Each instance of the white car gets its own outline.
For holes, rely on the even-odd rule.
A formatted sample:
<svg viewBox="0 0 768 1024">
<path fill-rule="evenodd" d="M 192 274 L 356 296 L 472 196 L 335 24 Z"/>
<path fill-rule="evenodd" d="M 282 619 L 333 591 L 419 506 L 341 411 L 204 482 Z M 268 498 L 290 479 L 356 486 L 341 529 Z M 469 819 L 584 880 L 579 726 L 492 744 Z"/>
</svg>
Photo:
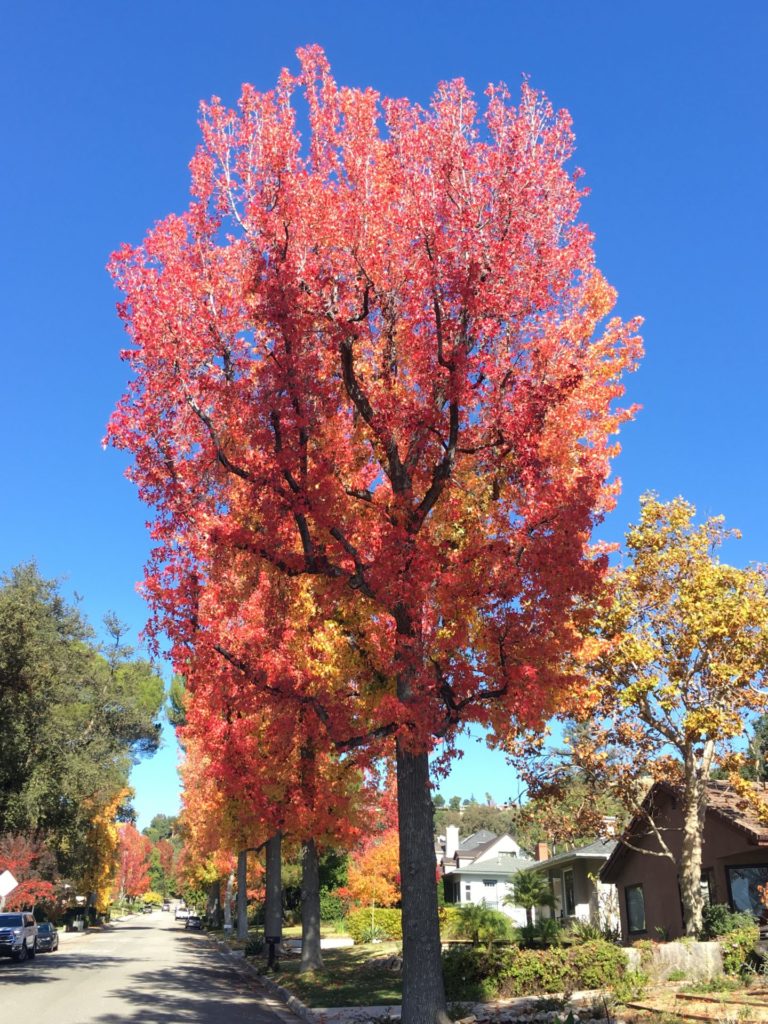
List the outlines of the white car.
<svg viewBox="0 0 768 1024">
<path fill-rule="evenodd" d="M 186 920 L 189 916 L 189 908 L 182 906 L 178 906 L 175 911 L 175 920 Z"/>
<path fill-rule="evenodd" d="M 0 956 L 9 956 L 18 961 L 22 961 L 33 958 L 37 950 L 37 926 L 33 914 L 26 912 L 0 913 Z"/>
</svg>

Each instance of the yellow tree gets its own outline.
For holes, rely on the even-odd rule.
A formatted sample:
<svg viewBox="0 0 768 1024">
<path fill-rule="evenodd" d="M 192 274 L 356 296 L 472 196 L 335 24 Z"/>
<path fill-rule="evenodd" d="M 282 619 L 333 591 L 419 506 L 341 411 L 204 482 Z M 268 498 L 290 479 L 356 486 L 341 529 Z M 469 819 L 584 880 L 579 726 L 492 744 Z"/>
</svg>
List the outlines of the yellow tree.
<svg viewBox="0 0 768 1024">
<path fill-rule="evenodd" d="M 581 720 L 596 717 L 600 725 L 577 735 L 572 759 L 594 782 L 617 791 L 632 812 L 643 814 L 657 855 L 675 860 L 661 828 L 653 821 L 653 809 L 642 802 L 648 778 L 672 781 L 680 790 L 683 816 L 680 879 L 686 931 L 691 935 L 700 929 L 703 900 L 701 888 L 702 835 L 707 803 L 707 783 L 714 767 L 733 760 L 733 742 L 742 732 L 746 719 L 768 707 L 765 673 L 768 662 L 768 578 L 763 567 L 738 568 L 720 562 L 716 552 L 726 540 L 739 537 L 738 531 L 725 529 L 722 515 L 695 524 L 696 509 L 681 497 L 665 504 L 651 493 L 641 499 L 641 520 L 626 534 L 627 564 L 616 572 L 611 601 L 602 618 L 603 649 L 593 665 L 594 701 L 582 703 Z"/>
<path fill-rule="evenodd" d="M 109 907 L 117 867 L 118 853 L 120 842 L 117 817 L 119 807 L 132 792 L 127 786 L 113 796 L 107 804 L 94 810 L 88 830 L 88 856 L 82 881 L 82 885 L 86 892 L 95 894 L 95 907 L 101 912 L 105 912 Z"/>
</svg>

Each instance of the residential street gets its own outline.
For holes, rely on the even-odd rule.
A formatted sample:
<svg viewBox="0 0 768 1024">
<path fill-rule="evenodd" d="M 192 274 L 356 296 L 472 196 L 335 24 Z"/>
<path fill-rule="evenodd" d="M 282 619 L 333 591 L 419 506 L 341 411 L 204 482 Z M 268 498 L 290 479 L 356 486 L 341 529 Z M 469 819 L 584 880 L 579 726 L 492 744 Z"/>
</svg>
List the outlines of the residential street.
<svg viewBox="0 0 768 1024">
<path fill-rule="evenodd" d="M 116 924 L 105 933 L 63 935 L 59 950 L 20 964 L 6 959 L 0 960 L 0 1006 L 3 1020 L 26 1020 L 55 1018 L 57 1024 L 172 1024 L 221 1024 L 288 1024 L 298 1019 L 232 967 L 201 933 L 185 931 L 181 923 L 175 923 L 170 913 L 157 911 L 150 915 L 137 916 Z"/>
</svg>

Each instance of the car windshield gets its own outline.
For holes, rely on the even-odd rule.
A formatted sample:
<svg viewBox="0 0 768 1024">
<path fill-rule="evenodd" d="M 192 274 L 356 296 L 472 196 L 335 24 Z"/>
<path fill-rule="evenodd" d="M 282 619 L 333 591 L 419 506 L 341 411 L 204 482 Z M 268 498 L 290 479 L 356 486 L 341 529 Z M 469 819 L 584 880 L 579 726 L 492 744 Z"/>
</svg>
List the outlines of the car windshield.
<svg viewBox="0 0 768 1024">
<path fill-rule="evenodd" d="M 23 925 L 22 914 L 1 913 L 0 916 L 0 927 L 19 927 Z"/>
<path fill-rule="evenodd" d="M 38 925 L 38 933 L 48 933 L 52 927 L 50 923 L 42 923 Z"/>
</svg>

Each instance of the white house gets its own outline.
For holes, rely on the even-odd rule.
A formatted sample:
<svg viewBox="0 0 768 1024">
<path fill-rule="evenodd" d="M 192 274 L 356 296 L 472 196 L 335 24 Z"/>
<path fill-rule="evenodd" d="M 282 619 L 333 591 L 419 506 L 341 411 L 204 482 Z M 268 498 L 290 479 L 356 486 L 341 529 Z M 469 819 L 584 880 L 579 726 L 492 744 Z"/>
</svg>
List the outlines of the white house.
<svg viewBox="0 0 768 1024">
<path fill-rule="evenodd" d="M 554 908 L 543 908 L 543 916 L 553 916 L 565 924 L 577 920 L 589 921 L 601 927 L 615 928 L 618 924 L 618 906 L 615 886 L 600 882 L 598 874 L 617 845 L 613 839 L 600 839 L 580 848 L 567 850 L 551 856 L 545 843 L 537 843 L 535 863 L 528 863 L 526 867 L 544 874 L 548 878 L 554 897 Z"/>
<path fill-rule="evenodd" d="M 512 919 L 516 925 L 524 925 L 526 921 L 524 908 L 504 904 L 503 899 L 511 894 L 510 876 L 520 870 L 533 866 L 533 860 L 523 852 L 515 840 L 507 834 L 499 836 L 487 830 L 481 830 L 461 840 L 458 827 L 448 826 L 439 862 L 442 870 L 446 901 L 455 904 L 484 904 L 493 909 L 500 910 Z"/>
</svg>

